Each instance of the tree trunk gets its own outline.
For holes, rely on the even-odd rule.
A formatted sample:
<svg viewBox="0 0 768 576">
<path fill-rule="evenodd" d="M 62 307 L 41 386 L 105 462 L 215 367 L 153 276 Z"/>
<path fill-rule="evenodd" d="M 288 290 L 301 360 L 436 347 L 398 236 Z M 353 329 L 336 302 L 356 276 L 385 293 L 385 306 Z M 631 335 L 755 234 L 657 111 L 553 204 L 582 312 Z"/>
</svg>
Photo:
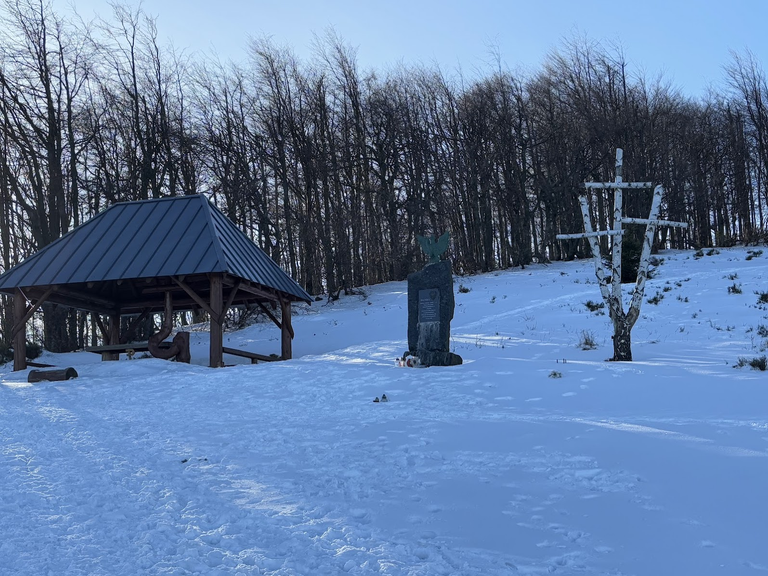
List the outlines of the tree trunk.
<svg viewBox="0 0 768 576">
<path fill-rule="evenodd" d="M 71 309 L 52 303 L 45 303 L 42 307 L 44 314 L 43 318 L 44 330 L 44 348 L 49 351 L 56 353 L 62 353 L 74 351 L 77 346 L 76 335 L 70 333 L 68 320 L 70 313 L 73 313 Z"/>
<path fill-rule="evenodd" d="M 614 333 L 613 337 L 614 355 L 611 361 L 632 361 L 631 340 L 631 326 L 626 317 L 622 316 L 621 318 L 614 319 Z"/>
</svg>

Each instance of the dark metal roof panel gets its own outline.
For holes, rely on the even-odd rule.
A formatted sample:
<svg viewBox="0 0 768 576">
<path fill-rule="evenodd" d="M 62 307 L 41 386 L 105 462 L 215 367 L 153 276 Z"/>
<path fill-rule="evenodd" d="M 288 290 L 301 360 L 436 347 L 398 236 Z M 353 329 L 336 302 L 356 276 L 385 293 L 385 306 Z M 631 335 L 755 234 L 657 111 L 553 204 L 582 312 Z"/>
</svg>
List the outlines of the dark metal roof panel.
<svg viewBox="0 0 768 576">
<path fill-rule="evenodd" d="M 56 272 L 51 274 L 49 284 L 64 284 L 91 281 L 95 279 L 102 280 L 102 275 L 95 272 L 97 268 L 115 253 L 113 249 L 124 250 L 125 246 L 120 240 L 126 238 L 133 222 L 132 215 L 126 214 L 125 205 L 115 205 L 115 207 L 100 214 L 100 221 L 91 231 L 84 225 L 75 230 L 84 232 L 83 241 L 79 243 L 72 242 L 73 246 L 73 254 Z"/>
<path fill-rule="evenodd" d="M 226 259 L 227 271 L 232 274 L 264 286 L 271 287 L 294 296 L 302 300 L 311 301 L 311 297 L 260 248 L 218 210 L 211 206 L 211 214 L 216 233 L 220 242 Z"/>
<path fill-rule="evenodd" d="M 279 291 L 305 301 L 311 301 L 310 296 L 272 260 L 202 195 L 195 195 L 115 204 L 0 276 L 0 290 L 7 292 L 17 287 L 40 286 L 219 272 L 225 272 Z"/>
<path fill-rule="evenodd" d="M 83 225 L 71 231 L 21 263 L 0 277 L 0 289 L 18 287 L 40 285 L 51 285 L 58 274 L 63 270 L 78 270 L 85 256 L 97 247 L 109 227 L 110 218 L 104 211 L 88 222 L 88 228 Z"/>
</svg>

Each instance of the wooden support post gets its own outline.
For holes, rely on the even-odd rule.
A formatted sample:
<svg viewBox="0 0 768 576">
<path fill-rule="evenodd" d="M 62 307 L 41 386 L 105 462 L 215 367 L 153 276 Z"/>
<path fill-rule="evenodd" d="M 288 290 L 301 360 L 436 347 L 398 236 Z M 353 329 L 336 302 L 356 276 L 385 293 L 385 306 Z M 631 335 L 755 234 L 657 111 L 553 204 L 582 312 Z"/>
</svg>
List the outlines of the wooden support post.
<svg viewBox="0 0 768 576">
<path fill-rule="evenodd" d="M 116 345 L 120 344 L 120 314 L 118 313 L 109 315 L 108 334 L 109 332 L 109 345 Z M 119 353 L 111 352 L 106 352 L 102 354 L 102 361 L 114 361 L 119 360 Z"/>
<path fill-rule="evenodd" d="M 288 360 L 292 358 L 292 340 L 293 332 L 291 316 L 291 303 L 289 300 L 281 298 L 280 301 L 282 318 L 281 319 L 281 355 L 283 360 Z"/>
<path fill-rule="evenodd" d="M 224 305 L 223 296 L 223 280 L 221 274 L 211 274 L 210 280 L 210 367 L 223 367 L 223 331 L 222 327 L 223 319 L 223 309 Z"/>
<path fill-rule="evenodd" d="M 16 330 L 12 336 L 14 351 L 14 371 L 24 370 L 27 366 L 26 359 L 26 324 L 23 320 L 26 313 L 26 300 L 20 288 L 14 290 L 14 323 Z"/>
</svg>

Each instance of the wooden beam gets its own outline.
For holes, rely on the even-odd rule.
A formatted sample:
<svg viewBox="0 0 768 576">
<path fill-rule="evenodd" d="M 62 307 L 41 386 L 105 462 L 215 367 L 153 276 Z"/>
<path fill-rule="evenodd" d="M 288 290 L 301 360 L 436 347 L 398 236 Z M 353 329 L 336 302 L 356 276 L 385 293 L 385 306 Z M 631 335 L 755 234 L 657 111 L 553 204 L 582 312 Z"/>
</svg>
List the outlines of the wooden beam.
<svg viewBox="0 0 768 576">
<path fill-rule="evenodd" d="M 107 308 L 91 303 L 87 300 L 69 296 L 63 296 L 55 291 L 47 301 L 80 310 L 91 312 L 95 312 L 106 315 L 116 312 L 114 308 Z"/>
<path fill-rule="evenodd" d="M 176 285 L 163 285 L 153 286 L 146 288 L 142 288 L 141 291 L 142 294 L 160 293 L 171 291 L 175 291 L 179 289 L 179 286 L 175 284 Z"/>
<path fill-rule="evenodd" d="M 611 261 L 612 265 L 611 286 L 614 299 L 622 300 L 621 289 L 621 261 L 623 237 L 622 230 L 623 202 L 623 188 L 618 187 L 614 189 L 614 213 L 612 230 L 616 233 L 612 243 L 612 252 Z M 616 152 L 615 171 L 615 184 L 623 184 L 623 149 L 617 148 Z"/>
<path fill-rule="evenodd" d="M 127 342 L 131 340 L 135 333 L 137 328 L 142 321 L 147 318 L 150 312 L 150 308 L 144 308 L 138 316 L 132 320 L 128 327 L 126 331 L 121 337 L 121 343 Z"/>
<path fill-rule="evenodd" d="M 240 279 L 239 290 L 244 291 L 259 297 L 276 302 L 279 300 L 279 296 L 277 292 L 268 290 L 254 285 L 249 281 Z M 225 280 L 225 284 L 229 286 L 234 286 L 234 279 L 228 278 Z"/>
<path fill-rule="evenodd" d="M 651 182 L 620 182 L 592 182 L 584 183 L 584 187 L 587 189 L 649 189 L 654 186 Z"/>
<path fill-rule="evenodd" d="M 91 303 L 102 309 L 108 310 L 112 313 L 117 312 L 119 308 L 118 304 L 114 301 L 85 292 L 79 292 L 59 286 L 56 288 L 56 298 L 63 297 L 82 301 L 85 303 Z"/>
<path fill-rule="evenodd" d="M 682 222 L 659 220 L 653 221 L 649 219 L 637 218 L 632 218 L 624 217 L 622 219 L 622 223 L 647 225 L 653 223 L 657 226 L 673 227 L 682 228 L 687 228 L 689 224 Z"/>
<path fill-rule="evenodd" d="M 126 301 L 121 306 L 121 311 L 123 315 L 132 314 L 140 314 L 143 310 L 148 308 L 152 311 L 159 312 L 163 312 L 163 301 L 156 299 L 142 299 L 144 300 Z M 187 297 L 183 298 L 173 297 L 174 311 L 182 311 L 200 307 L 197 301 Z"/>
<path fill-rule="evenodd" d="M 139 293 L 136 286 L 135 282 L 131 281 L 130 280 L 127 284 L 128 289 L 130 292 L 133 298 L 138 298 L 140 294 Z"/>
<path fill-rule="evenodd" d="M 186 292 L 195 303 L 211 315 L 212 319 L 217 312 L 188 286 L 184 281 L 172 277 L 173 281 Z M 211 275 L 211 286 L 213 286 L 213 277 L 216 276 L 219 287 L 221 290 L 221 280 L 220 275 Z"/>
<path fill-rule="evenodd" d="M 12 335 L 15 335 L 19 331 L 24 329 L 27 322 L 32 316 L 47 299 L 56 288 L 55 286 L 50 286 L 43 294 L 37 298 L 36 303 L 27 307 L 25 305 L 26 311 L 23 317 L 19 323 L 15 319 L 12 329 Z"/>
<path fill-rule="evenodd" d="M 268 356 L 243 350 L 226 347 L 222 348 L 224 353 L 247 358 L 251 359 L 252 363 L 256 363 L 256 361 L 272 362 L 280 359 L 276 356 Z"/>
<path fill-rule="evenodd" d="M 103 341 L 106 343 L 109 341 L 109 333 L 100 317 L 97 313 L 92 312 L 91 315 L 93 320 L 99 329 L 101 333 Z"/>
<path fill-rule="evenodd" d="M 212 274 L 210 278 L 210 306 L 205 306 L 210 312 L 210 367 L 223 367 L 223 336 L 222 323 L 223 295 L 223 284 L 221 274 Z"/>
<path fill-rule="evenodd" d="M 14 357 L 14 365 L 13 370 L 17 371 L 26 369 L 26 330 L 19 330 L 13 335 Z M 13 304 L 14 302 L 14 324 L 17 325 L 25 326 L 23 319 L 26 313 L 26 299 L 20 288 L 14 290 Z"/>
<path fill-rule="evenodd" d="M 281 355 L 284 361 L 292 358 L 292 334 L 293 332 L 291 318 L 291 302 L 281 297 L 280 302 L 282 318 L 281 339 Z"/>
<path fill-rule="evenodd" d="M 237 281 L 231 290 L 228 298 L 226 303 L 223 308 L 222 313 L 221 321 L 223 322 L 225 316 L 227 312 L 232 305 L 236 296 L 241 283 L 240 281 Z"/>
<path fill-rule="evenodd" d="M 268 317 L 278 328 L 282 330 L 282 324 L 262 302 L 256 300 L 256 303 L 265 313 Z"/>
<path fill-rule="evenodd" d="M 589 238 L 605 236 L 616 236 L 625 234 L 623 230 L 619 231 L 613 230 L 608 230 L 604 231 L 597 231 L 580 233 L 566 234 L 559 234 L 555 236 L 557 240 L 575 239 L 584 238 Z"/>
</svg>

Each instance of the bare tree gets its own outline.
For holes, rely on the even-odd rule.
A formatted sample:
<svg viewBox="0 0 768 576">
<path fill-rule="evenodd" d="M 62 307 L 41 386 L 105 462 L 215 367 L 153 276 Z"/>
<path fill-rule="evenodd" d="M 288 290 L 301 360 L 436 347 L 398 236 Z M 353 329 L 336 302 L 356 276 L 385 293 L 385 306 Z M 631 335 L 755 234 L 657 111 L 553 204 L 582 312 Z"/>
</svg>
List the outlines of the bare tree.
<svg viewBox="0 0 768 576">
<path fill-rule="evenodd" d="M 0 89 L 3 99 L 2 111 L 3 140 L 7 153 L 1 160 L 6 189 L 15 204 L 23 211 L 34 242 L 30 248 L 40 249 L 66 233 L 77 218 L 80 137 L 77 133 L 77 101 L 89 76 L 87 56 L 80 34 L 51 12 L 50 7 L 41 0 L 7 1 L 4 6 L 3 37 L 0 41 Z M 48 349 L 57 351 L 70 350 L 77 346 L 75 316 L 55 306 L 45 306 L 45 344 Z"/>
<path fill-rule="evenodd" d="M 579 233 L 558 235 L 558 240 L 568 240 L 578 238 L 586 238 L 590 243 L 597 277 L 602 296 L 608 308 L 614 329 L 613 342 L 614 352 L 613 361 L 632 361 L 631 340 L 631 331 L 639 317 L 656 229 L 659 225 L 685 228 L 688 224 L 668 221 L 660 221 L 658 217 L 663 192 L 663 188 L 658 184 L 654 189 L 650 211 L 647 219 L 624 216 L 623 190 L 634 190 L 651 188 L 651 182 L 623 182 L 623 149 L 616 149 L 615 182 L 585 183 L 586 191 L 595 190 L 611 190 L 614 194 L 614 206 L 611 230 L 594 230 L 586 192 L 579 197 L 583 219 L 584 233 Z M 633 295 L 629 309 L 625 313 L 622 292 L 622 237 L 625 224 L 644 224 L 646 227 Z M 612 242 L 611 252 L 612 254 L 610 275 L 606 272 L 598 239 L 601 237 L 611 238 Z"/>
</svg>

